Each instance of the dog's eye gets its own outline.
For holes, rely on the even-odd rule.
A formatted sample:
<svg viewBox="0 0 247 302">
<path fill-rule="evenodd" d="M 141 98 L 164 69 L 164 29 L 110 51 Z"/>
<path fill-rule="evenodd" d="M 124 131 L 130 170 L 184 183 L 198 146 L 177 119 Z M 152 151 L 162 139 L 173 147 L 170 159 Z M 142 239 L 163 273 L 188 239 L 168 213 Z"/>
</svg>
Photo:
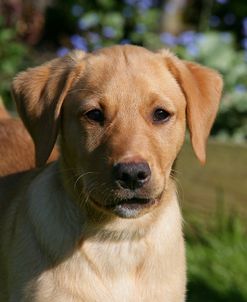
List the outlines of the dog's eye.
<svg viewBox="0 0 247 302">
<path fill-rule="evenodd" d="M 91 110 L 85 113 L 85 116 L 90 120 L 95 122 L 102 123 L 104 120 L 104 115 L 102 111 L 98 109 L 94 109 L 92 110 Z"/>
<path fill-rule="evenodd" d="M 168 121 L 171 115 L 169 112 L 161 108 L 157 108 L 153 113 L 153 121 L 156 122 L 164 122 Z"/>
</svg>

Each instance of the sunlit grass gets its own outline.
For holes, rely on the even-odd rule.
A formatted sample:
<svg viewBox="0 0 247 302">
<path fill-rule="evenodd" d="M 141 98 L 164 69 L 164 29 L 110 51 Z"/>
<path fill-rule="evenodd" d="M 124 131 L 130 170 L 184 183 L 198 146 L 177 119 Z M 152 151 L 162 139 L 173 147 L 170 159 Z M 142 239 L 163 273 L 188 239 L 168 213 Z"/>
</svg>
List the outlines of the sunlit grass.
<svg viewBox="0 0 247 302">
<path fill-rule="evenodd" d="M 211 218 L 215 220 L 208 229 L 203 228 L 194 225 L 194 232 L 187 231 L 187 250 L 188 272 L 188 296 L 187 301 L 198 302 L 242 302 L 247 301 L 247 248 L 246 231 L 242 222 L 232 212 L 229 216 L 223 211 L 219 211 L 215 217 Z"/>
</svg>

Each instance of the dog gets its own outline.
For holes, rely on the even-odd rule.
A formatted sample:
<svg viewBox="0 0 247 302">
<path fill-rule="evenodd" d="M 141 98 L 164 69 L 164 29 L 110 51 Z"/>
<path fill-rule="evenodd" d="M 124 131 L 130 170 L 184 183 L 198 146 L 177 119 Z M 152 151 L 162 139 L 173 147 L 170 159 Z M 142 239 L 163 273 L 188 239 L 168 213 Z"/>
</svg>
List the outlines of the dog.
<svg viewBox="0 0 247 302">
<path fill-rule="evenodd" d="M 218 109 L 222 87 L 222 78 L 217 72 L 198 64 L 181 60 L 167 50 L 153 52 L 138 46 L 124 45 L 102 49 L 90 54 L 77 51 L 21 73 L 13 81 L 12 89 L 19 113 L 35 144 L 35 158 L 38 169 L 2 179 L 1 191 L 0 301 L 44 302 L 48 301 L 59 302 L 99 301 L 126 302 L 181 302 L 185 300 L 186 272 L 184 241 L 182 230 L 182 220 L 176 194 L 176 189 L 172 176 L 172 167 L 184 141 L 186 122 L 189 129 L 194 152 L 201 163 L 205 162 L 206 142 Z M 59 134 L 61 156 L 58 160 L 44 167 Z"/>
<path fill-rule="evenodd" d="M 32 140 L 28 132 L 20 119 L 11 117 L 11 116 L 7 111 L 4 106 L 0 104 L 0 169 L 0 177 L 27 170 L 31 169 L 35 167 L 35 154 L 34 145 Z M 56 160 L 58 156 L 58 151 L 55 146 L 48 161 L 49 162 Z"/>
<path fill-rule="evenodd" d="M 1 96 L 0 98 L 0 120 L 2 119 L 9 118 L 10 116 L 9 114 L 5 108 L 2 101 L 1 100 Z"/>
</svg>

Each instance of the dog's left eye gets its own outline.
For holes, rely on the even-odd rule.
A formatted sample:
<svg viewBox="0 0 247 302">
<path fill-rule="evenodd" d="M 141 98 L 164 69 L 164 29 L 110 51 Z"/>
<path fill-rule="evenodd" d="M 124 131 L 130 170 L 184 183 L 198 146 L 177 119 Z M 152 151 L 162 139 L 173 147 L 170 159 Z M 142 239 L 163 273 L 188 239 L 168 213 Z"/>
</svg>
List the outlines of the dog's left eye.
<svg viewBox="0 0 247 302">
<path fill-rule="evenodd" d="M 95 122 L 102 123 L 104 120 L 104 116 L 103 112 L 99 109 L 94 109 L 92 110 L 91 110 L 85 113 L 85 116 L 90 120 Z"/>
<path fill-rule="evenodd" d="M 171 116 L 171 114 L 167 111 L 161 108 L 158 108 L 154 110 L 153 115 L 153 121 L 156 122 L 164 122 L 168 121 Z"/>
</svg>

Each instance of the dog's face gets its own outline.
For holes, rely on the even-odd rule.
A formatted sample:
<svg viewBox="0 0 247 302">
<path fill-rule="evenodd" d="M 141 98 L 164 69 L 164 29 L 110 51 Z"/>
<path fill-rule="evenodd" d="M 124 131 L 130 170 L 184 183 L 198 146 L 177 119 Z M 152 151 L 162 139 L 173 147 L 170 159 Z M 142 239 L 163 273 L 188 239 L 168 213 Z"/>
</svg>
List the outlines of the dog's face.
<svg viewBox="0 0 247 302">
<path fill-rule="evenodd" d="M 66 160 L 71 160 L 74 168 L 78 169 L 78 180 L 77 185 L 81 185 L 86 193 L 90 195 L 89 200 L 98 206 L 110 210 L 123 217 L 131 217 L 141 214 L 157 203 L 166 186 L 170 173 L 172 164 L 183 141 L 185 126 L 185 98 L 178 84 L 173 76 L 160 62 L 160 58 L 143 49 L 133 50 L 118 48 L 108 54 L 109 50 L 89 57 L 87 61 L 88 68 L 72 89 L 64 102 L 63 115 L 62 138 Z"/>
<path fill-rule="evenodd" d="M 114 213 L 120 217 L 129 218 L 140 216 L 158 205 L 167 187 L 173 163 L 183 143 L 186 121 L 188 122 L 191 134 L 193 147 L 199 160 L 203 163 L 205 156 L 205 143 L 217 110 L 222 83 L 217 73 L 195 64 L 183 62 L 168 52 L 154 53 L 139 47 L 129 46 L 119 46 L 105 49 L 94 54 L 88 55 L 77 54 L 40 67 L 33 69 L 18 76 L 13 85 L 14 93 L 20 113 L 35 142 L 38 164 L 45 161 L 53 146 L 59 127 L 61 131 L 62 158 L 66 169 L 73 171 L 75 187 L 87 201 L 100 210 Z M 28 76 L 30 81 L 34 81 L 38 91 L 35 95 L 27 87 Z M 44 138 L 45 128 L 51 133 L 50 138 Z M 42 84 L 37 80 L 45 78 Z"/>
</svg>

